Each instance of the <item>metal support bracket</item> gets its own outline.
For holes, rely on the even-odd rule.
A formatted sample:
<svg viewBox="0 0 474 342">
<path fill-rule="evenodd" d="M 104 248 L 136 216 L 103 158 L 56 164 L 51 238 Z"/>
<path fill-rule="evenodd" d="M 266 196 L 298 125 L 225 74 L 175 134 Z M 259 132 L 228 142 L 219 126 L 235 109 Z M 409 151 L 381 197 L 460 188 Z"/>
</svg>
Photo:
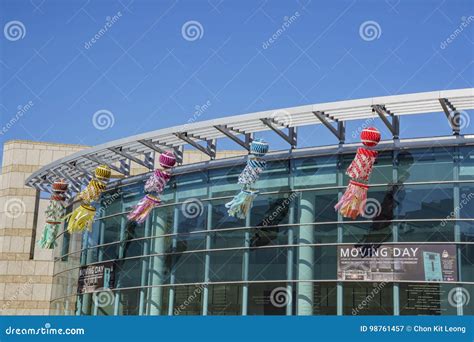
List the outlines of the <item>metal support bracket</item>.
<svg viewBox="0 0 474 342">
<path fill-rule="evenodd" d="M 327 128 L 331 131 L 331 133 L 335 135 L 338 139 L 340 144 L 344 144 L 345 142 L 345 123 L 327 114 L 322 111 L 314 111 L 313 113 L 321 122 Z M 334 127 L 328 119 L 335 122 L 337 126 L 337 128 Z"/>
<path fill-rule="evenodd" d="M 440 98 L 439 101 L 444 112 L 452 129 L 453 135 L 459 135 L 460 133 L 460 120 L 459 113 L 449 100 L 445 98 Z"/>
<path fill-rule="evenodd" d="M 151 165 L 148 158 L 148 161 L 146 156 L 146 154 L 144 160 L 140 160 L 140 159 L 132 155 L 127 151 L 124 150 L 123 147 L 110 147 L 112 148 L 107 148 L 111 151 L 144 167 L 150 170 L 153 170 L 154 166 L 154 162 L 152 161 Z"/>
<path fill-rule="evenodd" d="M 214 127 L 219 131 L 238 144 L 244 148 L 248 151 L 250 151 L 250 145 L 252 138 L 250 133 L 241 132 L 241 131 L 227 127 L 226 125 L 215 125 Z M 240 139 L 235 133 L 240 134 L 244 134 L 244 140 Z"/>
<path fill-rule="evenodd" d="M 280 128 L 275 125 L 280 125 L 280 127 L 285 127 L 287 126 L 282 126 L 277 122 L 273 119 L 267 118 L 263 118 L 265 119 L 260 119 L 262 122 L 278 135 L 287 142 L 291 145 L 291 149 L 292 149 L 296 148 L 297 144 L 297 134 L 296 127 L 287 127 L 288 129 L 288 134 L 286 134 L 279 129 Z"/>
<path fill-rule="evenodd" d="M 188 133 L 174 133 L 175 136 L 184 141 L 190 145 L 194 147 L 203 153 L 207 155 L 212 159 L 215 159 L 216 153 L 216 139 L 212 139 L 208 140 L 197 137 L 195 137 Z M 199 139 L 206 142 L 208 146 L 204 147 L 193 140 L 191 138 Z"/>
<path fill-rule="evenodd" d="M 382 105 L 372 105 L 372 110 L 377 113 L 381 120 L 383 121 L 386 126 L 390 131 L 392 133 L 393 139 L 399 139 L 399 117 L 393 114 Z M 387 117 L 391 117 L 391 122 L 389 121 Z"/>
<path fill-rule="evenodd" d="M 151 140 L 138 140 L 139 143 L 147 147 L 152 150 L 161 154 L 162 153 L 166 152 L 167 151 L 160 146 L 159 146 Z M 164 144 L 160 143 L 160 145 L 165 146 L 168 148 L 173 149 L 176 159 L 176 160 L 178 164 L 182 164 L 183 160 L 183 151 L 182 147 L 169 146 L 169 145 Z"/>
</svg>

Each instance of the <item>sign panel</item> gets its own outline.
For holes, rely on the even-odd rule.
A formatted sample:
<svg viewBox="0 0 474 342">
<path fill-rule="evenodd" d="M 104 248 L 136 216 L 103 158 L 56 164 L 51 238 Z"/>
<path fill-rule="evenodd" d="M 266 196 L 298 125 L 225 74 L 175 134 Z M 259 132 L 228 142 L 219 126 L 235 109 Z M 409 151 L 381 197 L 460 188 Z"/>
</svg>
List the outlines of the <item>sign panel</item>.
<svg viewBox="0 0 474 342">
<path fill-rule="evenodd" d="M 78 280 L 78 293 L 89 293 L 99 289 L 113 288 L 114 282 L 114 268 L 115 266 L 113 261 L 107 262 L 86 266 L 81 267 Z"/>
<path fill-rule="evenodd" d="M 338 280 L 395 281 L 400 280 L 423 281 L 444 281 L 453 282 L 457 281 L 457 270 L 456 249 L 455 245 L 423 245 L 407 244 L 387 245 L 383 244 L 377 248 L 373 247 L 357 245 L 350 246 L 338 246 Z"/>
</svg>

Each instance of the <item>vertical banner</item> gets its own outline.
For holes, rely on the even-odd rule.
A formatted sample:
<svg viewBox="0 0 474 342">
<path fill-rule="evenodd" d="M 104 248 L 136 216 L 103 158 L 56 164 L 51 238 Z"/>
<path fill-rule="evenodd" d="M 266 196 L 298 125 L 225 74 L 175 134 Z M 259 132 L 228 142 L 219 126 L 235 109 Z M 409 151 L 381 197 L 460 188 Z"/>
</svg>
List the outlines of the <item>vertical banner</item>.
<svg viewBox="0 0 474 342">
<path fill-rule="evenodd" d="M 379 281 L 395 281 L 400 280 L 423 281 L 435 281 L 454 282 L 458 280 L 457 268 L 456 245 L 422 244 L 398 244 L 396 245 L 382 245 L 378 247 L 356 245 L 338 246 L 338 280 Z"/>
</svg>

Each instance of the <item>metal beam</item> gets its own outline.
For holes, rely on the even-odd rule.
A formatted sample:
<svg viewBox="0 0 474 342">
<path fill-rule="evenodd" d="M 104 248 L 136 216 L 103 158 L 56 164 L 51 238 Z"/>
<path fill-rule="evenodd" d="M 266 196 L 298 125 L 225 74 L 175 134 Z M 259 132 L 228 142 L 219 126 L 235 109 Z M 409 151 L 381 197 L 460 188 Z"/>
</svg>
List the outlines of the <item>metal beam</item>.
<svg viewBox="0 0 474 342">
<path fill-rule="evenodd" d="M 88 159 L 98 164 L 99 165 L 103 164 L 108 166 L 111 169 L 117 172 L 125 175 L 129 175 L 123 168 L 119 168 L 105 161 L 101 158 L 93 155 L 83 155 L 82 157 L 86 159 Z"/>
<path fill-rule="evenodd" d="M 386 126 L 390 131 L 392 133 L 393 139 L 398 139 L 399 137 L 399 118 L 386 109 L 385 106 L 381 105 L 373 105 L 371 110 L 375 111 Z M 387 117 L 391 117 L 391 123 L 387 118 Z"/>
<path fill-rule="evenodd" d="M 156 152 L 161 153 L 159 154 L 166 152 L 166 149 L 161 148 L 158 144 L 153 143 L 152 140 L 140 140 L 136 141 L 143 145 Z M 166 144 L 161 144 L 160 142 L 160 145 L 162 145 L 173 150 L 176 158 L 176 162 L 181 165 L 183 161 L 183 148 L 181 147 L 170 146 Z"/>
<path fill-rule="evenodd" d="M 136 163 L 150 170 L 153 170 L 154 166 L 152 162 L 151 166 L 150 164 L 146 162 L 146 156 L 144 161 L 143 161 L 136 157 L 132 155 L 127 151 L 123 151 L 123 147 L 110 147 L 109 150 L 119 155 Z"/>
<path fill-rule="evenodd" d="M 193 136 L 188 133 L 174 133 L 175 136 L 184 141 L 190 145 L 194 147 L 203 153 L 207 155 L 212 159 L 215 159 L 216 153 L 216 140 L 214 139 L 209 140 L 203 139 L 196 137 Z M 204 141 L 207 143 L 207 147 L 204 147 L 199 144 L 190 138 L 192 138 L 199 139 Z"/>
<path fill-rule="evenodd" d="M 459 113 L 456 109 L 447 98 L 440 98 L 439 101 L 444 112 L 452 129 L 453 133 L 453 135 L 459 135 L 460 133 L 460 120 Z"/>
<path fill-rule="evenodd" d="M 76 180 L 71 177 L 60 169 L 51 169 L 51 172 L 59 177 L 65 179 L 69 184 L 68 189 L 68 191 L 70 187 L 75 193 L 80 192 L 81 188 L 80 184 L 78 184 Z"/>
<path fill-rule="evenodd" d="M 137 140 L 137 142 L 143 145 L 156 152 L 160 153 L 164 153 L 166 151 L 160 147 L 156 144 L 151 141 L 153 140 Z"/>
<path fill-rule="evenodd" d="M 249 133 L 243 133 L 232 129 L 227 127 L 227 125 L 215 125 L 214 127 L 219 131 L 238 144 L 244 148 L 248 151 L 250 150 L 251 134 Z M 239 134 L 244 134 L 245 140 L 240 139 L 234 132 L 238 133 Z"/>
<path fill-rule="evenodd" d="M 345 123 L 336 119 L 321 111 L 314 111 L 313 113 L 321 122 L 325 126 L 337 137 L 340 143 L 340 144 L 344 144 L 345 140 Z M 333 127 L 333 125 L 327 120 L 329 119 L 337 123 L 337 128 Z"/>
<path fill-rule="evenodd" d="M 265 119 L 260 119 L 263 123 L 283 139 L 290 144 L 292 149 L 296 147 L 297 143 L 297 135 L 296 128 L 294 127 L 287 127 L 288 129 L 288 134 L 286 134 L 279 129 L 275 124 L 278 124 L 275 120 L 267 118 L 263 118 Z"/>
</svg>

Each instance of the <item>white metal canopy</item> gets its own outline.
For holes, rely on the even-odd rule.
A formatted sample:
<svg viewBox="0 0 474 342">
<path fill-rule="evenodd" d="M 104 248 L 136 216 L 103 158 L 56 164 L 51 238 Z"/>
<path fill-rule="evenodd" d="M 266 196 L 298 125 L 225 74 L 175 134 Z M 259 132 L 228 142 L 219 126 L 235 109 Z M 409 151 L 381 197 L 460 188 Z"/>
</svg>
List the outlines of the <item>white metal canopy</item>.
<svg viewBox="0 0 474 342">
<path fill-rule="evenodd" d="M 344 144 L 345 122 L 351 120 L 359 120 L 380 117 L 392 133 L 394 138 L 398 138 L 399 125 L 398 116 L 440 112 L 444 112 L 455 136 L 461 133 L 459 112 L 474 108 L 474 88 L 448 90 L 369 98 L 315 104 L 296 107 L 265 111 L 198 122 L 153 131 L 113 141 L 87 149 L 58 160 L 43 167 L 31 175 L 26 181 L 27 185 L 43 191 L 49 191 L 51 183 L 58 178 L 66 178 L 70 183 L 72 192 L 77 192 L 90 178 L 96 166 L 100 164 L 106 164 L 116 171 L 129 176 L 131 161 L 153 170 L 155 152 L 173 149 L 180 159 L 185 145 L 194 147 L 213 159 L 216 154 L 216 138 L 230 138 L 247 150 L 253 133 L 272 130 L 286 140 L 293 149 L 297 146 L 296 127 L 308 125 L 323 124 L 339 139 L 340 143 Z M 287 134 L 284 129 L 289 129 Z"/>
</svg>

